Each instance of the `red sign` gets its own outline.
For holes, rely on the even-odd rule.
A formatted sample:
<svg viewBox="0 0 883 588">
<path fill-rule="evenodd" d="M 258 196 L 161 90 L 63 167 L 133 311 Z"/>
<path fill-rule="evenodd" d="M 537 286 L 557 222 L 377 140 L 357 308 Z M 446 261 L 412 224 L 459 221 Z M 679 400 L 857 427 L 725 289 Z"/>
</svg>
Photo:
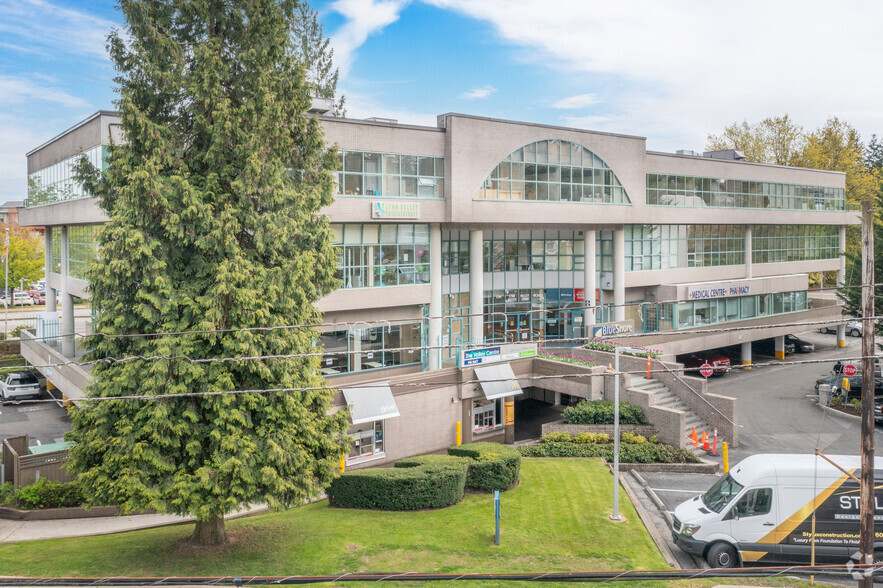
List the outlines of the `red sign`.
<svg viewBox="0 0 883 588">
<path fill-rule="evenodd" d="M 705 363 L 700 366 L 700 370 L 699 370 L 701 375 L 707 378 L 713 374 L 713 367 L 709 364 Z"/>
<path fill-rule="evenodd" d="M 851 364 L 848 364 L 843 367 L 843 374 L 846 376 L 852 376 L 856 375 L 857 371 L 857 369 L 855 365 Z"/>
<path fill-rule="evenodd" d="M 585 302 L 585 288 L 575 288 L 574 291 L 574 300 L 577 302 Z M 598 305 L 600 304 L 600 289 L 595 289 L 595 304 Z"/>
</svg>

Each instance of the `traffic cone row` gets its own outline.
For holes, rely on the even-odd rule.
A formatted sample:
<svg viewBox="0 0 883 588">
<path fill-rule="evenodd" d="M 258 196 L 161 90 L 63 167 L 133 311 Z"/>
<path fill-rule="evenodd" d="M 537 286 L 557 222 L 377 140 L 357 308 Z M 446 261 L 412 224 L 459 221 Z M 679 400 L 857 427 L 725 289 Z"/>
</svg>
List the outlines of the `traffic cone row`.
<svg viewBox="0 0 883 588">
<path fill-rule="evenodd" d="M 703 431 L 701 437 L 697 435 L 696 429 L 694 425 L 691 434 L 687 437 L 692 441 L 690 446 L 701 447 L 705 451 L 712 452 L 712 455 L 716 455 L 717 441 L 717 430 L 714 431 L 714 447 L 710 442 L 710 438 L 707 431 Z"/>
</svg>

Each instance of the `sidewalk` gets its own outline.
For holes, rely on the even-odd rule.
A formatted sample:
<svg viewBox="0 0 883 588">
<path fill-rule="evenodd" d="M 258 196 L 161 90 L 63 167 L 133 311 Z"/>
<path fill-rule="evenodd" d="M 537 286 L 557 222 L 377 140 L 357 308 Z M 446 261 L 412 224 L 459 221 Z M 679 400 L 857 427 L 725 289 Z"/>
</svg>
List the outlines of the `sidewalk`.
<svg viewBox="0 0 883 588">
<path fill-rule="evenodd" d="M 0 519 L 0 544 L 17 542 L 34 541 L 57 538 L 66 538 L 108 534 L 192 522 L 196 517 L 187 516 L 148 514 L 150 515 L 135 515 L 35 521 L 21 521 Z M 250 510 L 242 509 L 227 515 L 226 520 L 257 514 L 268 510 L 267 505 L 258 505 Z"/>
</svg>

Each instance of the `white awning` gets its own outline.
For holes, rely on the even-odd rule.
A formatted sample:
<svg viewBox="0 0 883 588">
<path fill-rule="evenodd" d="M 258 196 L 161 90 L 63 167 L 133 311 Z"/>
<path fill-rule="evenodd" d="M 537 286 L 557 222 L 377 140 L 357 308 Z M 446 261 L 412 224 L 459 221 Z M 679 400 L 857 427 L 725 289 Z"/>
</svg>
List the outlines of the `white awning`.
<svg viewBox="0 0 883 588">
<path fill-rule="evenodd" d="M 476 367 L 474 371 L 479 380 L 486 399 L 491 400 L 504 397 L 522 394 L 518 381 L 509 363 L 499 364 L 480 367 Z"/>
<path fill-rule="evenodd" d="M 380 382 L 367 387 L 349 388 L 341 390 L 348 404 L 351 408 L 351 416 L 353 425 L 400 416 L 390 388 L 388 382 Z"/>
</svg>

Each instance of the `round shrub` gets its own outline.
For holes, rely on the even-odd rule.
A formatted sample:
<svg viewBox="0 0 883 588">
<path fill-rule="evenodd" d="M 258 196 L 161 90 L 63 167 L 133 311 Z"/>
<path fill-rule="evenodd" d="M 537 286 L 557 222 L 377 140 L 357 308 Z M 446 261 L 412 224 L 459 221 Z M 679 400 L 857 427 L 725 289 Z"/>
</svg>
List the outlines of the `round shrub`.
<svg viewBox="0 0 883 588">
<path fill-rule="evenodd" d="M 571 436 L 569 432 L 563 431 L 556 431 L 545 434 L 541 437 L 544 442 L 566 442 L 571 441 Z M 575 439 L 574 437 L 574 442 L 576 442 Z"/>
<path fill-rule="evenodd" d="M 563 413 L 563 421 L 568 424 L 614 424 L 614 403 L 608 400 L 584 401 L 574 406 L 566 408 Z M 620 424 L 649 424 L 640 406 L 627 403 L 620 403 Z"/>
<path fill-rule="evenodd" d="M 505 490 L 515 485 L 519 479 L 521 455 L 515 449 L 496 443 L 481 442 L 447 448 L 450 455 L 471 458 L 465 487 L 482 492 L 491 492 L 495 490 Z"/>
<path fill-rule="evenodd" d="M 446 507 L 456 503 L 462 499 L 466 482 L 467 464 L 465 460 L 453 459 L 448 456 L 423 456 L 404 460 L 406 464 L 392 468 L 370 468 L 343 473 L 331 483 L 327 491 L 330 506 L 346 508 L 392 510 L 415 510 Z"/>
<path fill-rule="evenodd" d="M 86 502 L 79 484 L 75 481 L 62 483 L 48 480 L 42 478 L 36 482 L 15 491 L 4 491 L 4 502 L 13 506 L 26 509 L 39 509 L 73 507 L 80 506 Z"/>
</svg>

